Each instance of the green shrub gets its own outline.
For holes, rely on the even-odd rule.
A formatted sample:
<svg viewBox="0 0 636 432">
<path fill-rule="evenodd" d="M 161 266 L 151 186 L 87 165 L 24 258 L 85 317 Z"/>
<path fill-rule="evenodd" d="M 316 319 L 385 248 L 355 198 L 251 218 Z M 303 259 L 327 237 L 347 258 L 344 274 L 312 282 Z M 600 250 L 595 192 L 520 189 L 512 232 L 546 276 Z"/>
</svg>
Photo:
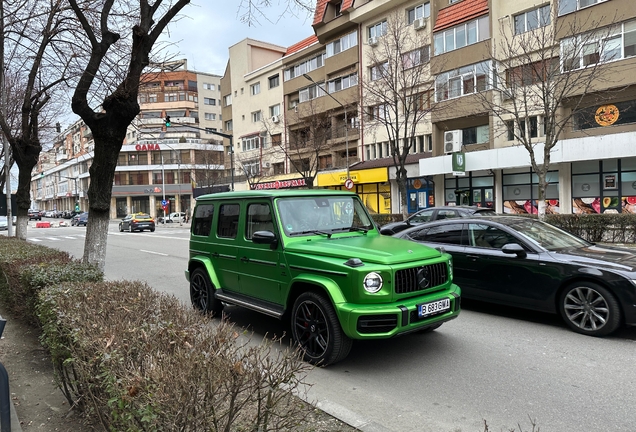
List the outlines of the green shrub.
<svg viewBox="0 0 636 432">
<path fill-rule="evenodd" d="M 291 395 L 300 387 L 309 368 L 295 351 L 273 349 L 280 340 L 268 341 L 255 346 L 227 322 L 218 323 L 184 306 L 174 297 L 156 292 L 141 282 L 118 281 L 89 284 L 64 284 L 45 288 L 40 295 L 39 315 L 43 325 L 43 341 L 51 352 L 59 384 L 70 403 L 84 408 L 84 412 L 101 421 L 105 430 L 147 431 L 170 430 L 195 431 L 248 431 L 303 430 L 301 425 L 310 407 Z"/>
</svg>

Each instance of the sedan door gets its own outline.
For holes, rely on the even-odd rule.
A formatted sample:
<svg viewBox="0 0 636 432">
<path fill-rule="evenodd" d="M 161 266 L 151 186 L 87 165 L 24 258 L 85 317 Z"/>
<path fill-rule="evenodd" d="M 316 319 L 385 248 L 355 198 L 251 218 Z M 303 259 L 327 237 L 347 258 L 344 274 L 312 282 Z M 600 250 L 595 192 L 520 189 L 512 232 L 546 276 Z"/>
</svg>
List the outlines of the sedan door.
<svg viewBox="0 0 636 432">
<path fill-rule="evenodd" d="M 462 294 L 466 297 L 527 308 L 545 310 L 554 310 L 552 298 L 555 290 L 553 279 L 548 275 L 546 264 L 541 262 L 541 254 L 535 251 L 521 239 L 503 228 L 485 223 L 468 223 L 468 234 L 469 244 L 466 248 L 467 269 L 463 277 L 469 280 L 466 286 L 462 286 Z M 516 244 L 521 246 L 525 252 L 517 254 L 504 253 L 501 248 L 507 244 Z"/>
</svg>

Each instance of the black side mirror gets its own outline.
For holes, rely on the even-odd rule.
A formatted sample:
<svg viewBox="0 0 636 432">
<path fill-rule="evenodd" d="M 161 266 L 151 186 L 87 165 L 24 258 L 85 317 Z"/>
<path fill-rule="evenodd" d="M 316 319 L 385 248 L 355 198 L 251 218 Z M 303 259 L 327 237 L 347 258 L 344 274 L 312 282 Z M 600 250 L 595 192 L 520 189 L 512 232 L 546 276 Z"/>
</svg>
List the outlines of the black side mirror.
<svg viewBox="0 0 636 432">
<path fill-rule="evenodd" d="M 504 245 L 501 249 L 503 253 L 510 254 L 514 254 L 518 256 L 519 257 L 523 257 L 527 256 L 527 254 L 523 247 L 521 245 L 514 243 L 511 243 Z"/>
<path fill-rule="evenodd" d="M 258 231 L 254 232 L 252 237 L 252 241 L 257 244 L 270 244 L 271 249 L 275 249 L 278 244 L 278 240 L 275 234 L 271 231 L 267 231 Z"/>
</svg>

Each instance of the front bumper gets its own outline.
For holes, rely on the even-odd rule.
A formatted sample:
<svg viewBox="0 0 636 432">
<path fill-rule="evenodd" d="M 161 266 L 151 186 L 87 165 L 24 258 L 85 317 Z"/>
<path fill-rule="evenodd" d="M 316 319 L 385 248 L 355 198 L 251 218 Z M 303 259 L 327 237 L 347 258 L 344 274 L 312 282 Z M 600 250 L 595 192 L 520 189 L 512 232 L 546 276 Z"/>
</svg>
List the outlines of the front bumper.
<svg viewBox="0 0 636 432">
<path fill-rule="evenodd" d="M 385 339 L 416 331 L 454 319 L 459 315 L 461 307 L 461 291 L 459 287 L 453 284 L 449 290 L 435 292 L 424 296 L 412 297 L 405 300 L 389 304 L 377 305 L 366 305 L 345 303 L 335 305 L 344 332 L 353 339 Z M 437 301 L 448 297 L 450 301 L 450 309 L 443 313 L 419 319 L 417 315 L 417 305 Z"/>
</svg>

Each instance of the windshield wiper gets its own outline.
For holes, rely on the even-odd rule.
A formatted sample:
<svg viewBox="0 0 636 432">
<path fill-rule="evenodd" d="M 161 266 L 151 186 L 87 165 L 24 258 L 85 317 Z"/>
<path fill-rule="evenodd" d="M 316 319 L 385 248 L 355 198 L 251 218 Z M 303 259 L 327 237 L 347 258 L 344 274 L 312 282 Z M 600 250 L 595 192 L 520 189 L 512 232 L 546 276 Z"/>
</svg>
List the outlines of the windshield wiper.
<svg viewBox="0 0 636 432">
<path fill-rule="evenodd" d="M 290 233 L 294 235 L 313 234 L 317 234 L 327 236 L 327 238 L 330 238 L 332 234 L 332 233 L 327 232 L 319 230 L 307 230 L 303 231 Z"/>
<path fill-rule="evenodd" d="M 341 231 L 358 232 L 362 232 L 366 234 L 370 229 L 370 228 L 359 227 L 355 227 L 351 226 L 353 227 L 350 227 L 336 228 L 331 231 Z"/>
</svg>

